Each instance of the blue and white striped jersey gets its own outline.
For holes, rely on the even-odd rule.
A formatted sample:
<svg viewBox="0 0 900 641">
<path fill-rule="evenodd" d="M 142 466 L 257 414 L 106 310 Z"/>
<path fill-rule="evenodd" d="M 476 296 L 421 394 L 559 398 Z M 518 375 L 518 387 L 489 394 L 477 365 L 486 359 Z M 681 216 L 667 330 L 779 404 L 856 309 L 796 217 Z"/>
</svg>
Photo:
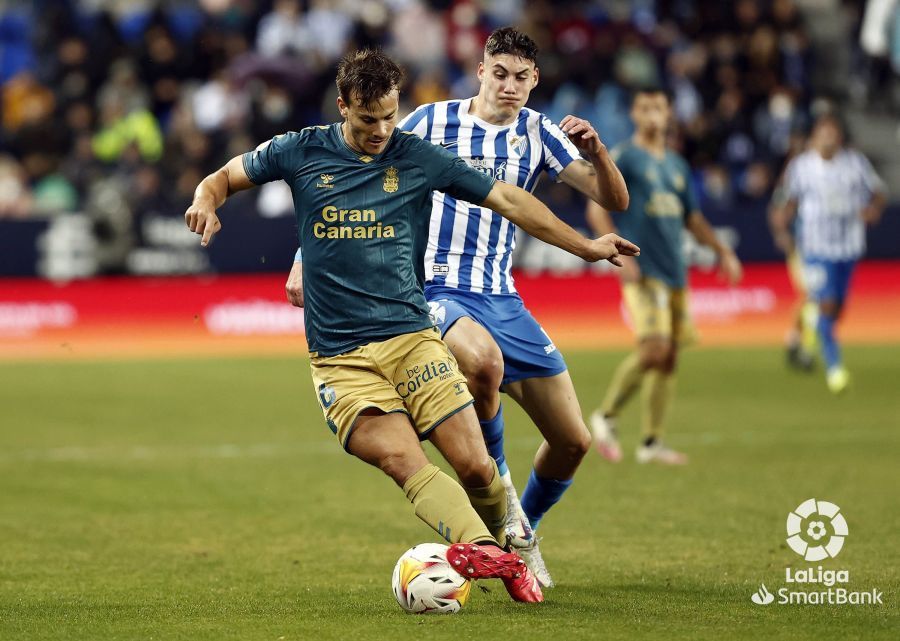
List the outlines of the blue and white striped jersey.
<svg viewBox="0 0 900 641">
<path fill-rule="evenodd" d="M 554 178 L 573 161 L 580 158 L 579 152 L 560 129 L 541 113 L 523 107 L 515 123 L 502 126 L 494 125 L 469 114 L 472 99 L 424 104 L 402 120 L 398 126 L 455 153 L 473 167 L 499 180 L 533 191 L 543 170 Z M 432 197 L 432 211 L 425 261 L 426 284 L 441 285 L 482 293 L 515 293 L 511 273 L 511 254 L 515 246 L 515 226 L 491 210 L 435 191 Z"/>
<path fill-rule="evenodd" d="M 884 184 L 867 159 L 859 151 L 843 149 L 828 161 L 814 150 L 809 150 L 797 156 L 790 162 L 786 171 L 786 188 L 789 197 L 798 203 L 797 245 L 803 256 L 835 261 L 859 259 L 865 252 L 865 225 L 859 214 L 875 192 L 884 191 Z"/>
</svg>

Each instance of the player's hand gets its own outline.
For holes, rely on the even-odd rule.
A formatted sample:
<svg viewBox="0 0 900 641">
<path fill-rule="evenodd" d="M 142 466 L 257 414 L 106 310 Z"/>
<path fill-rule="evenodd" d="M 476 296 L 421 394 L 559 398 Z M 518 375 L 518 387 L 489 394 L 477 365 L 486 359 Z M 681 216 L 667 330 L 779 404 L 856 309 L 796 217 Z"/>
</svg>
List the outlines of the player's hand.
<svg viewBox="0 0 900 641">
<path fill-rule="evenodd" d="M 736 285 L 741 281 L 743 273 L 742 265 L 733 251 L 727 250 L 720 256 L 719 263 L 719 271 L 722 277 L 731 285 Z"/>
<path fill-rule="evenodd" d="M 287 299 L 293 306 L 301 308 L 304 306 L 304 299 L 302 279 L 302 262 L 297 261 L 293 263 L 285 287 Z"/>
<path fill-rule="evenodd" d="M 185 217 L 185 221 L 188 227 L 191 231 L 201 235 L 201 246 L 207 247 L 214 234 L 221 230 L 222 226 L 215 212 L 214 208 L 200 204 L 194 203 L 186 210 Z"/>
<path fill-rule="evenodd" d="M 786 255 L 788 255 L 794 250 L 794 240 L 792 235 L 786 231 L 778 231 L 773 234 L 773 237 L 775 245 L 780 251 Z"/>
<path fill-rule="evenodd" d="M 872 226 L 877 224 L 880 220 L 882 211 L 880 207 L 874 206 L 870 204 L 866 206 L 861 210 L 859 215 L 866 225 Z"/>
<path fill-rule="evenodd" d="M 567 115 L 560 123 L 560 128 L 568 137 L 571 142 L 577 147 L 579 151 L 588 156 L 594 156 L 606 149 L 599 136 L 589 121 L 577 117 L 572 115 Z"/>
<path fill-rule="evenodd" d="M 588 249 L 582 257 L 589 262 L 594 262 L 605 259 L 617 266 L 621 267 L 623 264 L 619 256 L 637 256 L 641 253 L 638 246 L 623 238 L 614 233 L 610 233 L 595 239 L 588 241 Z"/>
</svg>

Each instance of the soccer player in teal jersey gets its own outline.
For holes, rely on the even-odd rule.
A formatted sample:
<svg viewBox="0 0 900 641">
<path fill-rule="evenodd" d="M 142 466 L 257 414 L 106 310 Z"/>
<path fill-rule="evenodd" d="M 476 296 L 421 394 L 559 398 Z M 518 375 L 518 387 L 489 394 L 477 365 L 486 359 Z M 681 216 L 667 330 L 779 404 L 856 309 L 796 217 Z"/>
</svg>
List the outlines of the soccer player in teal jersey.
<svg viewBox="0 0 900 641">
<path fill-rule="evenodd" d="M 434 191 L 425 261 L 425 294 L 436 324 L 467 380 L 489 452 L 497 463 L 508 497 L 508 538 L 545 588 L 554 583 L 543 559 L 535 531 L 545 514 L 568 492 L 580 463 L 590 447 L 591 438 L 564 358 L 517 293 L 511 271 L 517 229 L 490 209 Z M 526 34 L 504 26 L 488 36 L 478 68 L 479 92 L 475 97 L 420 105 L 397 125 L 447 149 L 478 170 L 510 184 L 533 191 L 544 172 L 610 209 L 627 207 L 627 188 L 607 149 L 589 122 L 569 114 L 558 127 L 542 114 L 525 106 L 539 79 L 537 44 Z M 505 420 L 501 402 L 501 389 L 523 408 L 543 436 L 533 459 L 533 468 L 520 502 L 504 452 Z M 289 301 L 298 306 L 303 306 L 302 265 L 298 255 L 285 286 Z"/>
<path fill-rule="evenodd" d="M 624 405 L 637 389 L 641 388 L 643 440 L 637 451 L 637 460 L 642 463 L 685 464 L 687 456 L 665 446 L 662 440 L 665 414 L 674 392 L 675 368 L 679 348 L 692 339 L 693 332 L 688 313 L 686 290 L 686 266 L 682 248 L 682 230 L 686 227 L 700 243 L 710 247 L 716 252 L 723 275 L 734 285 L 741 279 L 741 266 L 733 251 L 718 240 L 700 210 L 690 183 L 690 170 L 686 160 L 666 147 L 666 131 L 671 112 L 668 96 L 661 90 L 636 91 L 630 114 L 636 128 L 633 138 L 612 150 L 613 157 L 625 179 L 630 195 L 629 207 L 613 221 L 608 212 L 591 201 L 586 214 L 593 230 L 612 231 L 616 224 L 624 234 L 641 244 L 643 250 L 639 258 L 623 259 L 624 266 L 620 273 L 623 295 L 639 342 L 637 351 L 627 357 L 617 370 L 601 407 L 593 413 L 590 420 L 596 448 L 607 459 L 615 462 L 622 458 L 616 428 L 616 418 Z"/>
<path fill-rule="evenodd" d="M 291 187 L 305 260 L 306 330 L 314 385 L 327 423 L 347 451 L 382 470 L 404 489 L 418 516 L 451 543 L 447 560 L 468 578 L 501 577 L 514 600 L 542 601 L 539 583 L 516 554 L 501 550 L 505 537 L 506 495 L 493 459 L 488 455 L 465 381 L 446 345 L 437 338 L 423 292 L 423 257 L 433 189 L 488 206 L 533 235 L 590 261 L 606 259 L 620 266 L 619 255 L 637 255 L 639 248 L 613 234 L 590 241 L 563 223 L 529 193 L 485 176 L 446 150 L 395 129 L 401 73 L 395 63 L 379 52 L 366 51 L 348 55 L 339 66 L 337 81 L 342 123 L 280 135 L 251 152 L 234 158 L 201 182 L 185 215 L 189 229 L 201 235 L 204 247 L 222 227 L 215 211 L 231 193 L 281 178 Z M 462 487 L 429 462 L 418 441 L 428 438 L 458 474 Z"/>
</svg>

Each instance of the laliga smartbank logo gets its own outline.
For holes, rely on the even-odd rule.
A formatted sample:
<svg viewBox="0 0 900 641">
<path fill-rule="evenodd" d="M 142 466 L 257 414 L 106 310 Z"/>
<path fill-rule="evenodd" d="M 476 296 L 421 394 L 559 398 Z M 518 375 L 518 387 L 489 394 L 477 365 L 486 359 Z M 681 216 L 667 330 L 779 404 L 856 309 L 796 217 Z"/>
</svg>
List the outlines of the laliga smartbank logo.
<svg viewBox="0 0 900 641">
<path fill-rule="evenodd" d="M 849 534 L 847 523 L 838 506 L 831 502 L 815 500 L 811 498 L 803 502 L 787 516 L 787 543 L 792 550 L 808 561 L 814 562 L 836 557 L 843 546 L 845 537 Z"/>
<path fill-rule="evenodd" d="M 777 589 L 774 595 L 763 582 L 751 596 L 751 601 L 758 605 L 796 605 L 881 605 L 883 594 L 879 589 L 852 590 L 847 587 L 850 583 L 850 571 L 846 569 L 827 569 L 820 565 L 813 567 L 785 568 L 785 586 Z M 849 533 L 849 527 L 839 507 L 835 503 L 809 498 L 788 514 L 786 524 L 788 546 L 806 561 L 813 562 L 835 558 L 840 552 Z M 806 589 L 807 584 L 815 587 Z"/>
</svg>

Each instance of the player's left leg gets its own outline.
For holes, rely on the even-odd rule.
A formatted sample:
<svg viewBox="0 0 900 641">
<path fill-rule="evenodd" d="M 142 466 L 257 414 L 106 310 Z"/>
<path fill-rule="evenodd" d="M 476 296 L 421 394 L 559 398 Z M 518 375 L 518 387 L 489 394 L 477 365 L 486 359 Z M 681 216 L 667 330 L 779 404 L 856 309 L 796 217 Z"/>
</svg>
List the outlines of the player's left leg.
<svg viewBox="0 0 900 641">
<path fill-rule="evenodd" d="M 553 581 L 545 566 L 531 522 L 538 523 L 550 505 L 556 502 L 571 482 L 571 477 L 584 452 L 578 454 L 574 463 L 555 465 L 555 461 L 564 457 L 559 453 L 588 448 L 590 441 L 589 434 L 584 426 L 564 360 L 551 340 L 524 306 L 520 296 L 492 297 L 484 310 L 480 311 L 482 324 L 491 328 L 491 333 L 504 358 L 503 389 L 528 412 L 541 430 L 549 433 L 554 422 L 549 414 L 539 413 L 541 402 L 535 396 L 543 397 L 546 388 L 534 389 L 535 397 L 531 395 L 531 379 L 568 381 L 568 385 L 559 393 L 559 397 L 568 396 L 575 407 L 557 421 L 564 425 L 552 432 L 555 449 L 548 464 L 545 453 L 540 453 L 538 472 L 531 475 L 521 502 L 521 521 L 530 525 L 521 537 L 511 537 L 511 544 L 517 547 L 543 585 L 552 587 Z M 568 429 L 569 425 L 578 425 L 582 431 L 579 437 L 564 438 L 568 433 L 577 433 L 577 429 Z M 532 507 L 524 510 L 527 494 Z"/>
<path fill-rule="evenodd" d="M 486 327 L 478 319 L 478 311 L 490 303 L 487 297 L 457 290 L 445 290 L 436 294 L 430 289 L 429 307 L 431 315 L 445 342 L 456 359 L 462 372 L 466 377 L 468 387 L 474 398 L 474 407 L 489 454 L 496 462 L 507 497 L 507 531 L 514 543 L 533 540 L 532 531 L 522 509 L 506 460 L 504 449 L 504 417 L 500 394 L 504 371 L 503 354 Z"/>
<path fill-rule="evenodd" d="M 574 386 L 567 370 L 557 375 L 546 377 L 534 377 L 508 383 L 503 388 L 523 408 L 540 431 L 544 439 L 535 456 L 533 469 L 522 497 L 522 505 L 532 527 L 535 531 L 546 512 L 557 503 L 571 484 L 575 473 L 590 446 L 591 440 L 590 433 L 584 422 Z"/>
<path fill-rule="evenodd" d="M 477 424 L 477 418 L 474 410 L 470 405 L 447 418 L 428 434 L 428 438 L 436 448 L 454 469 L 473 506 L 492 534 L 502 545 L 506 545 L 506 536 L 505 527 L 507 515 L 507 505 L 506 494 L 494 459 L 489 455 Z"/>
<path fill-rule="evenodd" d="M 840 347 L 835 335 L 835 326 L 842 313 L 856 261 L 829 261 L 812 258 L 807 261 L 806 270 L 812 294 L 818 306 L 817 332 L 826 369 L 826 385 L 832 393 L 839 394 L 846 390 L 850 381 L 849 374 L 843 364 Z"/>
</svg>

